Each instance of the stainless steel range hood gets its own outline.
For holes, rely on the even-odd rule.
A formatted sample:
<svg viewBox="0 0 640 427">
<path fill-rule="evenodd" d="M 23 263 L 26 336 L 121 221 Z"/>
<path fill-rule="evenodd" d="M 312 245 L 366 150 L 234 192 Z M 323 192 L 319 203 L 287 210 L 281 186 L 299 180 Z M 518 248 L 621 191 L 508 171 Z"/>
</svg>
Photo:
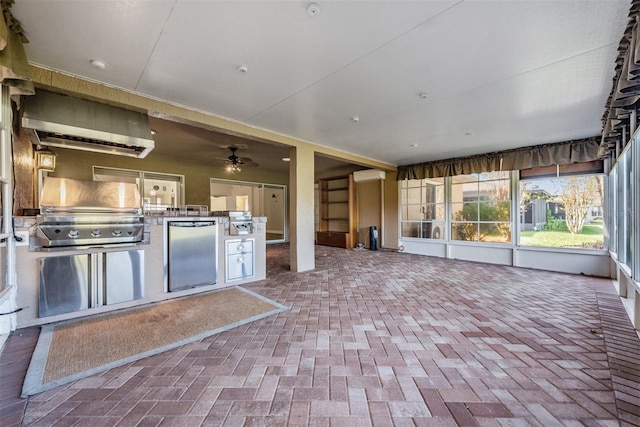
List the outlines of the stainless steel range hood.
<svg viewBox="0 0 640 427">
<path fill-rule="evenodd" d="M 148 118 L 146 114 L 42 90 L 38 90 L 35 96 L 26 97 L 22 122 L 23 128 L 34 129 L 41 145 L 75 149 L 140 158 L 144 158 L 155 146 L 152 136 Z"/>
</svg>

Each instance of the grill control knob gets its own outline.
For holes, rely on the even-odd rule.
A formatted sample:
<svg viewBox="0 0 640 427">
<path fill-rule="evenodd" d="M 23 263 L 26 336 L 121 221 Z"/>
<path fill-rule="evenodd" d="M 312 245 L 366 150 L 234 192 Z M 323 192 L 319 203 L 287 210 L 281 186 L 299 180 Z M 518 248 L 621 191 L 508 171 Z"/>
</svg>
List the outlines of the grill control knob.
<svg viewBox="0 0 640 427">
<path fill-rule="evenodd" d="M 116 237 L 118 237 L 122 235 L 122 231 L 120 229 L 116 229 L 112 231 L 112 235 Z"/>
<path fill-rule="evenodd" d="M 91 234 L 94 237 L 100 237 L 102 233 L 99 229 L 96 229 L 92 231 Z"/>
<path fill-rule="evenodd" d="M 79 235 L 79 231 L 75 229 L 70 229 L 68 233 L 68 237 L 73 238 L 77 238 Z"/>
</svg>

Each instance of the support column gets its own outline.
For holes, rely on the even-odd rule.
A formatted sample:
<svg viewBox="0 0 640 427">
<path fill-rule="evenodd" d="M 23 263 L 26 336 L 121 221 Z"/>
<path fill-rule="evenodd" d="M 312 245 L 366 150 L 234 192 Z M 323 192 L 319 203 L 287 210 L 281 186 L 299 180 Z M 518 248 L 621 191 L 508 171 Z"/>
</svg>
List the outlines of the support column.
<svg viewBox="0 0 640 427">
<path fill-rule="evenodd" d="M 314 222 L 314 150 L 309 146 L 291 148 L 290 153 L 289 183 L 290 189 L 290 267 L 292 271 L 299 272 L 315 269 Z"/>
</svg>

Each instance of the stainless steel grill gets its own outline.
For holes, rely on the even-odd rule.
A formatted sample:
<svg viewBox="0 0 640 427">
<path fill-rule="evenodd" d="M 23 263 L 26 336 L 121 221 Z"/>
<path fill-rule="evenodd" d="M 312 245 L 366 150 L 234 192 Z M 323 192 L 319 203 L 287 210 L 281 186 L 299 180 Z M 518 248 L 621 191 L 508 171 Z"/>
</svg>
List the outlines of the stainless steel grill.
<svg viewBox="0 0 640 427">
<path fill-rule="evenodd" d="M 133 244 L 143 240 L 144 218 L 136 184 L 127 183 L 83 181 L 47 177 L 44 182 L 41 199 L 41 213 L 37 217 L 37 230 L 36 235 L 38 243 L 42 248 L 87 247 L 100 247 L 108 245 Z"/>
<path fill-rule="evenodd" d="M 247 211 L 215 211 L 211 214 L 214 216 L 229 217 L 228 234 L 231 235 L 245 235 L 253 233 L 253 222 L 251 213 Z"/>
</svg>

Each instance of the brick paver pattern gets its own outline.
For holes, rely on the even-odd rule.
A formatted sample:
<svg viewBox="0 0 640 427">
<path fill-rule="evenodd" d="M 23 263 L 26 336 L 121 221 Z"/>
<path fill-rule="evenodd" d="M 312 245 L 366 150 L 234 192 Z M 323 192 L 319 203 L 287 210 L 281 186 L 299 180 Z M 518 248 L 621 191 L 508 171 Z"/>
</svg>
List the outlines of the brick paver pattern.
<svg viewBox="0 0 640 427">
<path fill-rule="evenodd" d="M 610 280 L 557 273 L 420 256 L 389 251 L 350 250 L 316 246 L 316 270 L 297 274 L 288 270 L 288 245 L 268 246 L 268 278 L 245 287 L 288 306 L 289 310 L 184 346 L 33 396 L 26 401 L 22 425 L 33 426 L 286 426 L 464 426 L 575 425 L 598 426 L 640 425 L 640 345 Z"/>
</svg>

